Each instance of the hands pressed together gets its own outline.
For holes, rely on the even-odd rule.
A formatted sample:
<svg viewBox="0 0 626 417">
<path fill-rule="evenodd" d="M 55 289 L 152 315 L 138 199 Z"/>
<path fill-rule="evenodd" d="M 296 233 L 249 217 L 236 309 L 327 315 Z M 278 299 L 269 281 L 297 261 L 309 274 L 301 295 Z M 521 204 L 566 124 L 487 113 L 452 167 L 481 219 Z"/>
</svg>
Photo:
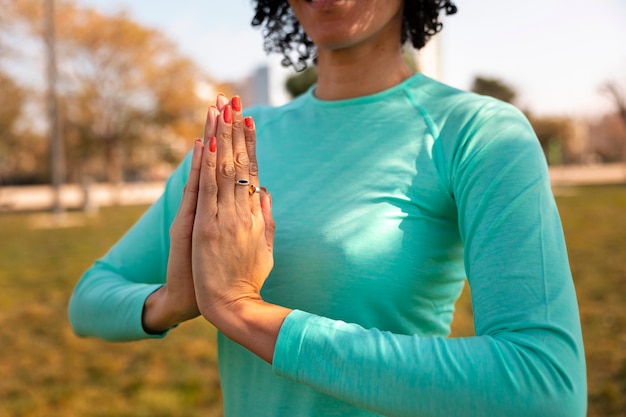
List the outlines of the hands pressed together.
<svg viewBox="0 0 626 417">
<path fill-rule="evenodd" d="M 263 302 L 259 292 L 273 265 L 273 242 L 275 226 L 271 210 L 271 195 L 259 187 L 258 165 L 256 159 L 256 133 L 252 117 L 243 118 L 240 98 L 234 96 L 230 102 L 221 93 L 208 111 L 203 141 L 198 139 L 194 145 L 189 176 L 178 212 L 170 228 L 170 248 L 166 284 L 148 298 L 144 304 L 143 325 L 147 332 L 160 333 L 179 323 L 201 315 L 230 337 L 271 362 L 278 330 L 289 310 Z M 254 187 L 239 184 L 245 180 Z"/>
</svg>

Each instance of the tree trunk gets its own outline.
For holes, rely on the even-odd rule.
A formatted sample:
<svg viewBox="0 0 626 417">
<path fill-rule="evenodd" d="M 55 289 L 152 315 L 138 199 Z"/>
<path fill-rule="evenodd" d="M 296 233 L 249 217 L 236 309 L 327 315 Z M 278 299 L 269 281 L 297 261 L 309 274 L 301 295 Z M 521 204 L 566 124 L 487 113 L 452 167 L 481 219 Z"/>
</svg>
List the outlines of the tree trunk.
<svg viewBox="0 0 626 417">
<path fill-rule="evenodd" d="M 113 204 L 118 205 L 121 203 L 121 198 L 120 191 L 123 180 L 123 151 L 119 139 L 115 138 L 110 138 L 105 141 L 106 175 L 107 181 L 111 188 Z"/>
</svg>

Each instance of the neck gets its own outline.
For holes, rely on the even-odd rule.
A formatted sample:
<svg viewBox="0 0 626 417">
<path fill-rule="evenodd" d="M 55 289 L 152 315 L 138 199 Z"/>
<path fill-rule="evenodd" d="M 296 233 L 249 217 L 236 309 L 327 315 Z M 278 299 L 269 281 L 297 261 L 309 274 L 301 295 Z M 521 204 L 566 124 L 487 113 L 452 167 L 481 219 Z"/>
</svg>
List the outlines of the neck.
<svg viewBox="0 0 626 417">
<path fill-rule="evenodd" d="M 332 50 L 318 50 L 318 80 L 315 92 L 316 97 L 323 100 L 337 100 L 358 97 L 377 93 L 398 84 L 411 76 L 412 72 L 407 66 L 402 56 L 402 52 L 398 42 L 393 45 L 362 45 L 355 49 Z"/>
</svg>

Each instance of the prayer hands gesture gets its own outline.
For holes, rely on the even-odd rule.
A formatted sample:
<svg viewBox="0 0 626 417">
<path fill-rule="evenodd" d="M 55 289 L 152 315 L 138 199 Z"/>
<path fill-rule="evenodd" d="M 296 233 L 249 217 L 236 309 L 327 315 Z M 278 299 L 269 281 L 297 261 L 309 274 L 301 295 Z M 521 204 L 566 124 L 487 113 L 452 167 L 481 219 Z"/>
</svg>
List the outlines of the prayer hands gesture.
<svg viewBox="0 0 626 417">
<path fill-rule="evenodd" d="M 256 134 L 254 122 L 250 117 L 243 119 L 240 98 L 235 96 L 230 102 L 222 95 L 218 95 L 215 105 L 208 110 L 203 142 L 198 139 L 194 145 L 190 172 L 178 212 L 170 229 L 171 240 L 166 285 L 149 297 L 144 306 L 143 320 L 145 331 L 159 333 L 179 323 L 193 318 L 201 314 L 219 328 L 228 325 L 222 321 L 247 301 L 262 302 L 259 291 L 273 266 L 273 240 L 275 227 L 271 211 L 271 195 L 259 187 L 258 167 L 256 159 Z"/>
<path fill-rule="evenodd" d="M 208 140 L 205 144 L 199 171 L 197 208 L 193 229 L 191 259 L 196 298 L 200 312 L 208 320 L 214 322 L 219 320 L 220 315 L 242 300 L 260 300 L 260 290 L 273 266 L 273 249 L 274 223 L 271 212 L 271 197 L 259 188 L 258 169 L 256 158 L 256 140 L 254 122 L 250 117 L 243 119 L 240 98 L 234 96 L 230 103 L 223 105 L 218 98 L 218 116 L 215 122 L 207 121 Z M 214 126 L 215 134 L 211 135 Z"/>
</svg>

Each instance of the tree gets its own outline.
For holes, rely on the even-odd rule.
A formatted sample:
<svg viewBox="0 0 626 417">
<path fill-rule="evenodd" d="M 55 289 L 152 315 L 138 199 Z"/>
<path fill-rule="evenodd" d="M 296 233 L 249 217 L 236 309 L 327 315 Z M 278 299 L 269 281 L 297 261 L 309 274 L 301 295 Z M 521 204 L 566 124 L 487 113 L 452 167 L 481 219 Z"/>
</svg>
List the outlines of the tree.
<svg viewBox="0 0 626 417">
<path fill-rule="evenodd" d="M 472 85 L 471 90 L 476 93 L 493 97 L 508 103 L 513 103 L 517 95 L 515 90 L 499 79 L 476 76 Z"/>
<path fill-rule="evenodd" d="M 618 115 L 622 122 L 624 127 L 626 127 L 626 97 L 615 81 L 608 81 L 603 87 L 604 92 L 613 100 L 616 110 L 617 115 Z M 622 140 L 621 147 L 622 148 L 621 155 L 622 162 L 626 165 L 626 140 Z"/>
<path fill-rule="evenodd" d="M 0 0 L 0 151 L 0 185 L 46 181 L 47 171 L 47 165 L 41 161 L 46 161 L 45 144 L 36 134 L 32 126 L 37 123 L 27 122 L 25 115 L 25 109 L 29 106 L 33 91 L 15 79 L 13 65 L 21 56 L 21 44 L 14 41 L 19 38 L 20 32 L 18 11 L 23 4 L 22 0 Z"/>
<path fill-rule="evenodd" d="M 201 103 L 196 91 L 197 82 L 205 78 L 192 60 L 182 55 L 176 46 L 160 32 L 141 26 L 124 13 L 104 14 L 70 0 L 57 0 L 56 10 L 60 105 L 67 151 L 68 173 L 71 180 L 78 181 L 85 175 L 118 183 L 126 178 L 141 178 L 162 160 L 175 164 L 183 156 L 189 145 L 201 132 L 206 106 Z M 42 9 L 40 0 L 18 0 L 16 9 L 21 22 L 26 24 L 33 38 L 39 37 L 42 30 Z"/>
<path fill-rule="evenodd" d="M 16 84 L 14 80 L 4 73 L 0 71 L 0 90 L 2 93 L 2 100 L 0 100 L 0 139 L 0 152 L 6 155 L 6 147 L 11 146 L 15 138 L 15 133 L 14 126 L 20 115 L 25 93 L 21 87 Z"/>
<path fill-rule="evenodd" d="M 175 45 L 157 31 L 140 26 L 123 13 L 109 16 L 100 14 L 93 10 L 66 5 L 63 28 L 59 33 L 63 63 L 60 69 L 65 76 L 65 89 L 67 117 L 70 127 L 78 130 L 83 152 L 103 150 L 106 158 L 107 180 L 114 182 L 122 181 L 124 166 L 137 159 L 137 154 L 150 156 L 146 159 L 158 160 L 171 149 L 162 139 L 190 133 L 189 125 L 202 120 L 196 117 L 200 104 L 195 92 L 195 80 L 199 80 L 199 72 L 191 61 L 181 56 Z"/>
<path fill-rule="evenodd" d="M 570 119 L 559 117 L 536 117 L 528 113 L 527 115 L 541 145 L 547 160 L 551 164 L 559 165 L 566 162 L 570 162 L 570 159 L 575 159 L 569 151 L 569 145 L 572 140 L 573 135 L 573 131 Z"/>
<path fill-rule="evenodd" d="M 614 103 L 617 113 L 622 120 L 626 126 L 626 97 L 619 87 L 615 81 L 609 81 L 602 86 L 602 91 L 610 97 Z"/>
<path fill-rule="evenodd" d="M 11 25 L 11 21 L 13 16 L 13 2 L 9 0 L 0 0 L 0 10 L 2 10 L 2 13 L 0 13 L 0 32 L 6 31 Z M 0 57 L 5 57 L 10 47 L 4 40 L 4 36 L 0 36 Z"/>
<path fill-rule="evenodd" d="M 311 66 L 303 71 L 293 75 L 289 77 L 286 81 L 286 88 L 292 98 L 294 98 L 306 92 L 311 86 L 317 82 L 318 74 L 316 66 Z"/>
<path fill-rule="evenodd" d="M 16 136 L 14 127 L 20 113 L 24 94 L 17 84 L 9 77 L 0 71 L 0 89 L 2 96 L 2 100 L 0 100 L 0 184 L 4 182 L 3 180 L 8 173 L 15 169 L 16 159 L 9 156 L 16 155 L 20 143 Z"/>
<path fill-rule="evenodd" d="M 591 124 L 591 149 L 596 156 L 603 162 L 616 163 L 623 161 L 624 154 L 626 151 L 626 125 L 617 113 L 612 113 L 604 116 Z"/>
</svg>

